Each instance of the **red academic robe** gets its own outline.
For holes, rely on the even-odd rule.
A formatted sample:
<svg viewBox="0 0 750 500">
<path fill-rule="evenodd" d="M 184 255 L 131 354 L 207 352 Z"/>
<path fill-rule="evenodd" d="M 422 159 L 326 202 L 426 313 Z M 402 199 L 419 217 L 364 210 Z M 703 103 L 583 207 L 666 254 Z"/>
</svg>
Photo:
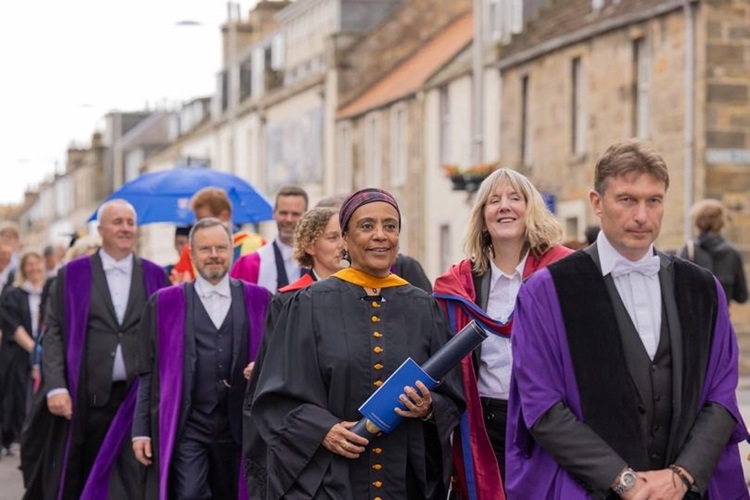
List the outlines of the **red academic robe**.
<svg viewBox="0 0 750 500">
<path fill-rule="evenodd" d="M 476 500 L 504 499 L 503 483 L 499 469 L 485 426 L 477 385 L 476 373 L 471 354 L 462 360 L 462 373 L 467 409 L 461 420 L 460 434 L 454 437 L 453 454 L 458 480 L 455 489 L 460 498 Z M 487 330 L 496 334 L 508 337 L 511 333 L 512 317 L 504 324 L 489 317 L 476 303 L 477 294 L 474 285 L 471 260 L 464 260 L 453 266 L 435 282 L 435 296 L 448 314 L 450 324 L 455 334 L 472 320 L 476 320 Z M 557 244 L 539 257 L 529 252 L 523 274 L 524 280 L 536 271 L 570 254 L 572 250 Z"/>
</svg>

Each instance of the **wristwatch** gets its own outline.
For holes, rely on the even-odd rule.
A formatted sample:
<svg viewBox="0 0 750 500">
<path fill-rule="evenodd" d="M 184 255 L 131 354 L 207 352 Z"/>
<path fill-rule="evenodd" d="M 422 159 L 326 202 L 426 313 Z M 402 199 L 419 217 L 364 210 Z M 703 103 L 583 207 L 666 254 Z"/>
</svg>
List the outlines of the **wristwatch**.
<svg viewBox="0 0 750 500">
<path fill-rule="evenodd" d="M 637 479 L 636 473 L 632 468 L 628 467 L 622 472 L 620 474 L 617 479 L 617 485 L 613 488 L 614 494 L 621 495 L 634 487 L 636 483 Z"/>
</svg>

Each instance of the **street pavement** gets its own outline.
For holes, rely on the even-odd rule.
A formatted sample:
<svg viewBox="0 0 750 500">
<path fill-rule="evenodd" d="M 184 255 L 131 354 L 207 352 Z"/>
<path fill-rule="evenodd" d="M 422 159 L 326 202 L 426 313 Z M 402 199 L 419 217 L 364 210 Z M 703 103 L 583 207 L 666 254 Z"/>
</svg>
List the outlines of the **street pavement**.
<svg viewBox="0 0 750 500">
<path fill-rule="evenodd" d="M 22 498 L 24 490 L 20 469 L 18 471 L 19 461 L 18 453 L 14 456 L 3 456 L 0 460 L 0 500 L 18 500 Z"/>
<path fill-rule="evenodd" d="M 22 498 L 23 492 L 23 487 L 21 474 L 18 468 L 19 462 L 18 453 L 14 456 L 3 456 L 0 460 L 0 500 L 18 500 Z M 739 380 L 737 395 L 741 411 L 744 419 L 750 426 L 750 376 L 744 376 Z M 746 480 L 750 480 L 750 461 L 745 459 L 750 453 L 750 444 L 743 442 L 740 446 L 740 451 L 743 458 L 743 465 Z"/>
</svg>

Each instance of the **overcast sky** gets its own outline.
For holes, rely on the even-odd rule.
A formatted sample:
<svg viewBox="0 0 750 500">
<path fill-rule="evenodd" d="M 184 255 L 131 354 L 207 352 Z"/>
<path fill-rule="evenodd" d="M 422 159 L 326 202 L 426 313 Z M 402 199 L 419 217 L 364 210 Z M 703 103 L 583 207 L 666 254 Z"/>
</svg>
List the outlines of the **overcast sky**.
<svg viewBox="0 0 750 500">
<path fill-rule="evenodd" d="M 72 141 L 88 146 L 92 132 L 101 127 L 103 115 L 112 110 L 132 111 L 159 104 L 180 102 L 212 93 L 215 86 L 215 75 L 221 65 L 221 44 L 220 25 L 227 19 L 227 2 L 220 0 L 131 0 L 115 2 L 111 0 L 44 0 L 12 1 L 0 5 L 0 64 L 2 79 L 0 86 L 0 204 L 21 201 L 26 187 L 35 185 L 64 165 L 66 149 Z M 254 1 L 241 0 L 244 16 Z M 197 21 L 200 26 L 178 26 L 179 21 Z"/>
</svg>

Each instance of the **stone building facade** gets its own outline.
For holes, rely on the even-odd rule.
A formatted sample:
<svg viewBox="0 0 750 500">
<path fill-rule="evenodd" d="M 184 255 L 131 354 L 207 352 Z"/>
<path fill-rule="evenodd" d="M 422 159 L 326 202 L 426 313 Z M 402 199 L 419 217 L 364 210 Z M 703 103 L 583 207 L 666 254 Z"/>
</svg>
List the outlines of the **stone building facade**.
<svg viewBox="0 0 750 500">
<path fill-rule="evenodd" d="M 400 243 L 402 252 L 424 261 L 427 252 L 424 227 L 428 224 L 430 212 L 426 210 L 429 182 L 426 176 L 429 172 L 425 167 L 425 121 L 424 86 L 428 79 L 457 55 L 472 41 L 472 13 L 465 4 L 462 11 L 458 1 L 449 9 L 442 9 L 437 5 L 427 5 L 423 2 L 415 2 L 404 7 L 367 40 L 367 53 L 353 57 L 357 50 L 352 51 L 346 58 L 367 61 L 374 68 L 375 62 L 380 62 L 379 74 L 383 67 L 391 67 L 389 71 L 339 109 L 337 116 L 338 171 L 352 180 L 354 188 L 367 187 L 379 187 L 389 190 L 399 201 L 404 229 L 401 234 Z M 415 16 L 412 10 L 417 8 L 441 13 L 428 20 Z M 377 47 L 371 39 L 388 40 L 390 44 L 412 46 L 410 52 L 401 47 Z M 347 87 L 355 82 L 346 82 L 346 76 L 342 82 L 342 92 L 351 94 Z M 401 33 L 394 38 L 380 35 L 380 31 Z M 391 58 L 399 55 L 398 64 L 393 67 Z"/>
<path fill-rule="evenodd" d="M 708 1 L 635 0 L 628 2 L 595 2 L 574 0 L 546 4 L 510 43 L 498 47 L 494 67 L 500 71 L 501 83 L 500 163 L 517 169 L 528 175 L 541 190 L 555 196 L 557 213 L 568 235 L 581 236 L 585 226 L 596 222 L 587 200 L 596 160 L 609 143 L 624 137 L 638 136 L 650 141 L 663 153 L 670 170 L 670 184 L 659 248 L 676 251 L 692 233 L 686 215 L 692 203 L 705 197 L 720 198 L 729 208 L 731 221 L 725 235 L 742 249 L 747 263 L 750 258 L 750 174 L 750 131 L 748 95 L 750 88 L 750 2 L 742 0 Z M 737 326 L 750 330 L 750 313 L 740 306 L 733 314 Z"/>
</svg>

